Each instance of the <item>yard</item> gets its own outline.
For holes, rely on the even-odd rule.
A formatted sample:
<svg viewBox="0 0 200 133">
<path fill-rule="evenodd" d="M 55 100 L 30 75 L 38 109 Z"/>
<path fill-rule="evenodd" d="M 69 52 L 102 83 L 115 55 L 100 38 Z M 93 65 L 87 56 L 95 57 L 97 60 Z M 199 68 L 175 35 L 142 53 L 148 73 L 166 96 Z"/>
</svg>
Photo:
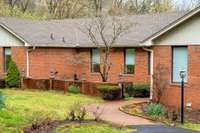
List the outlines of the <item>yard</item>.
<svg viewBox="0 0 200 133">
<path fill-rule="evenodd" d="M 75 95 L 76 94 L 64 94 L 60 92 L 50 91 L 51 92 L 31 90 L 31 91 L 24 90 L 5 89 L 3 89 L 5 90 L 1 90 L 6 97 L 6 108 L 0 110 L 0 132 L 12 133 L 13 132 L 21 132 L 23 128 L 31 125 L 32 123 L 37 121 L 46 119 L 47 117 L 54 120 L 59 119 L 65 119 L 65 118 L 70 107 L 72 105 L 76 102 L 79 101 L 83 104 L 100 103 L 104 102 L 100 98 L 92 97 L 79 94 Z M 85 133 L 90 133 L 94 131 L 92 130 L 98 128 L 99 130 L 97 131 L 107 133 L 107 131 L 112 132 L 120 132 L 115 128 L 105 124 L 95 125 L 94 123 L 91 127 L 86 125 L 80 128 L 72 130 L 70 127 L 70 130 L 74 133 L 79 132 L 83 130 L 84 130 Z M 57 128 L 60 132 L 68 130 L 61 127 Z M 109 130 L 104 130 L 107 129 Z"/>
</svg>

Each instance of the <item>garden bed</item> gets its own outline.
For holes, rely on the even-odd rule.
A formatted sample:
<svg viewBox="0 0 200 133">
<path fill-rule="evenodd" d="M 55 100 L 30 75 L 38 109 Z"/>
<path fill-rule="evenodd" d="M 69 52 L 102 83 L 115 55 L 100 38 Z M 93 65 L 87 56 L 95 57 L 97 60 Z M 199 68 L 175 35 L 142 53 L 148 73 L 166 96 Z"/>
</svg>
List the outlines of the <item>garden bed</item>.
<svg viewBox="0 0 200 133">
<path fill-rule="evenodd" d="M 169 109 L 171 108 L 165 109 L 165 114 L 160 116 L 153 116 L 149 115 L 147 109 L 148 103 L 140 103 L 138 104 L 134 104 L 126 105 L 120 108 L 121 111 L 128 114 L 141 117 L 147 119 L 154 121 L 158 121 L 166 124 L 175 126 L 185 128 L 192 129 L 200 131 L 200 111 L 186 111 L 185 114 L 185 121 L 186 121 L 185 125 L 183 125 L 179 124 L 179 111 L 174 111 L 174 109 Z"/>
<path fill-rule="evenodd" d="M 77 121 L 71 121 L 67 120 L 59 121 L 51 121 L 47 120 L 40 123 L 31 124 L 33 125 L 24 129 L 24 133 L 63 133 L 65 132 L 76 133 L 80 132 L 85 133 L 93 133 L 95 129 L 95 133 L 102 133 L 106 132 L 113 133 L 129 133 L 134 130 L 124 127 L 119 127 L 109 124 L 103 122 L 99 122 L 92 120 L 85 120 L 81 122 Z"/>
</svg>

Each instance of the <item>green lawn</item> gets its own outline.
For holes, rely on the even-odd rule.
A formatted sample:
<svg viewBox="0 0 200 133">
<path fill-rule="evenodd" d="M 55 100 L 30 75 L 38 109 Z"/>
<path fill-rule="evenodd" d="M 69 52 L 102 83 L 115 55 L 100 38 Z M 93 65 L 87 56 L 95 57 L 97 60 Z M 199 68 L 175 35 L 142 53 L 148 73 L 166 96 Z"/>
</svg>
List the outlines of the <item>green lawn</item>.
<svg viewBox="0 0 200 133">
<path fill-rule="evenodd" d="M 81 126 L 79 125 L 73 125 L 69 126 L 67 125 L 63 125 L 57 128 L 55 132 L 56 133 L 129 133 L 133 131 L 133 129 L 125 128 L 120 129 L 112 126 L 108 124 L 101 124 L 101 126 L 98 124 L 82 124 Z"/>
<path fill-rule="evenodd" d="M 30 91 L 26 91 L 6 89 L 7 90 L 1 90 L 6 97 L 6 108 L 0 110 L 0 133 L 5 133 L 3 132 L 9 133 L 13 133 L 20 132 L 23 127 L 25 127 L 35 121 L 48 117 L 52 119 L 64 119 L 66 115 L 68 110 L 72 104 L 78 101 L 79 101 L 84 104 L 97 103 L 104 102 L 99 98 L 91 97 L 79 94 L 78 95 L 70 94 L 63 94 L 62 92 L 48 91 L 50 92 L 44 91 L 33 91 L 35 90 Z"/>
<path fill-rule="evenodd" d="M 178 124 L 178 127 L 189 129 L 196 130 L 196 131 L 200 131 L 200 124 L 196 124 L 188 123 L 183 124 L 185 125 Z"/>
</svg>

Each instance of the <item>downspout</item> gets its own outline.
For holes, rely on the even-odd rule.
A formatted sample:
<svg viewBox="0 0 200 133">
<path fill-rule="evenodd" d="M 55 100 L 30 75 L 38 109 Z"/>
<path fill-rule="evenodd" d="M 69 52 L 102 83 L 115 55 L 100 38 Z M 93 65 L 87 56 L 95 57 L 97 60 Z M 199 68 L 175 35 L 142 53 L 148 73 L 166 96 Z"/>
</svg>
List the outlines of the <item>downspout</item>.
<svg viewBox="0 0 200 133">
<path fill-rule="evenodd" d="M 150 69 L 150 100 L 154 99 L 153 98 L 153 83 L 154 81 L 153 80 L 154 68 L 153 69 L 154 65 L 154 51 L 151 49 L 143 47 L 144 50 L 150 52 L 150 64 L 151 62 Z"/>
<path fill-rule="evenodd" d="M 27 48 L 26 51 L 26 68 L 27 66 L 26 72 L 26 76 L 28 79 L 29 75 L 29 48 Z"/>
<path fill-rule="evenodd" d="M 30 67 L 29 56 L 29 52 L 30 52 L 36 49 L 35 45 L 34 47 L 30 48 L 31 47 L 27 47 L 26 52 L 26 69 L 27 67 L 26 72 L 26 77 L 29 77 L 30 75 L 30 69 L 29 65 Z"/>
</svg>

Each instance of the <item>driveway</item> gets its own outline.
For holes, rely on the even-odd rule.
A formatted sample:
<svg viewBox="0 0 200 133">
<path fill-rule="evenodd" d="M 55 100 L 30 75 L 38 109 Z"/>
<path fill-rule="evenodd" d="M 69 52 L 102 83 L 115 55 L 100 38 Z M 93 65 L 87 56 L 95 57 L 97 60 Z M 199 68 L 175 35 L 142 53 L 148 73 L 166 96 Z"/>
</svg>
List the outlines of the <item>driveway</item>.
<svg viewBox="0 0 200 133">
<path fill-rule="evenodd" d="M 146 119 L 134 116 L 129 115 L 120 111 L 119 110 L 120 107 L 124 105 L 135 103 L 138 103 L 145 102 L 149 99 L 133 99 L 135 100 L 121 101 L 107 102 L 107 103 L 99 105 L 92 105 L 86 106 L 86 109 L 89 113 L 91 116 L 97 109 L 98 106 L 99 108 L 99 112 L 103 112 L 102 113 L 100 117 L 102 120 L 110 122 L 117 124 L 126 126 L 131 125 L 154 125 L 158 123 L 156 123 Z"/>
<path fill-rule="evenodd" d="M 132 126 L 130 127 L 137 128 L 137 131 L 135 132 L 132 133 L 198 133 L 200 132 L 191 130 L 176 128 L 163 125 L 141 125 L 137 126 Z"/>
</svg>

